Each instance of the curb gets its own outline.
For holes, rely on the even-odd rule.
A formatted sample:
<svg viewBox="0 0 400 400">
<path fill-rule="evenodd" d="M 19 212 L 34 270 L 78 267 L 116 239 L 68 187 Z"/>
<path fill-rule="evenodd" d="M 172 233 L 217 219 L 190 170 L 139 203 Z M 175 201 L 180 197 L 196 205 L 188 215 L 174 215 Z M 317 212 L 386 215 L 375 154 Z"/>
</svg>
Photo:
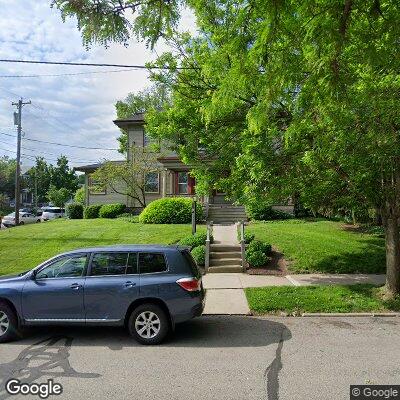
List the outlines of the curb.
<svg viewBox="0 0 400 400">
<path fill-rule="evenodd" d="M 400 317 L 400 313 L 398 312 L 386 312 L 388 313 L 382 312 L 379 312 L 375 313 L 304 313 L 300 315 L 303 317 Z"/>
</svg>

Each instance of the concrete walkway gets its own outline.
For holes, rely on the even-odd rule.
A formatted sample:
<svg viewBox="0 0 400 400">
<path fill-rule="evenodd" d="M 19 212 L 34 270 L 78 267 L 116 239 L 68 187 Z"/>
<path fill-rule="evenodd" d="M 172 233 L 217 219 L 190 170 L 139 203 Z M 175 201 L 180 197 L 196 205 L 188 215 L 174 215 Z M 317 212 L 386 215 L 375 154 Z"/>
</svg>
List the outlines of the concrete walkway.
<svg viewBox="0 0 400 400">
<path fill-rule="evenodd" d="M 235 224 L 227 225 L 222 225 L 217 224 L 213 225 L 213 231 L 214 243 L 230 245 L 238 245 L 239 243 L 237 237 L 237 227 Z"/>
<path fill-rule="evenodd" d="M 216 274 L 206 274 L 203 278 L 203 285 L 206 290 L 206 302 L 204 314 L 214 315 L 215 314 L 242 315 L 249 314 L 250 312 L 244 292 L 244 288 L 254 287 L 277 286 L 300 286 L 323 285 L 335 285 L 333 284 L 348 285 L 362 283 L 368 283 L 377 285 L 381 285 L 385 283 L 385 274 L 302 274 L 288 275 L 284 277 L 278 276 L 254 275 L 250 275 L 242 273 L 220 273 Z"/>
</svg>

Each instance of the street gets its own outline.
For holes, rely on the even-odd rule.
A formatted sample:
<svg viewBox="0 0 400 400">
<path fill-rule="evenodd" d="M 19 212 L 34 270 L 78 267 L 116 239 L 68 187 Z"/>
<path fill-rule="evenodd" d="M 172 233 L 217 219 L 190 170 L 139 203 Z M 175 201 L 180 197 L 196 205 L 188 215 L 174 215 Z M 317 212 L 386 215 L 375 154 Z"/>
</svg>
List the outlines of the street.
<svg viewBox="0 0 400 400">
<path fill-rule="evenodd" d="M 0 399 L 11 398 L 28 398 L 24 396 L 9 396 L 4 389 L 6 381 L 12 377 L 27 383 L 33 382 L 42 383 L 52 378 L 63 386 L 61 398 L 70 399 L 84 398 L 91 399 L 111 398 L 120 399 L 266 399 L 270 400 L 323 399 L 349 399 L 349 384 L 400 384 L 400 321 L 396 318 L 355 317 L 351 318 L 311 318 L 220 316 L 207 316 L 178 326 L 173 337 L 162 346 L 147 347 L 136 344 L 123 329 L 105 328 L 45 328 L 28 330 L 24 339 L 17 342 L 1 345 L 0 385 Z"/>
</svg>

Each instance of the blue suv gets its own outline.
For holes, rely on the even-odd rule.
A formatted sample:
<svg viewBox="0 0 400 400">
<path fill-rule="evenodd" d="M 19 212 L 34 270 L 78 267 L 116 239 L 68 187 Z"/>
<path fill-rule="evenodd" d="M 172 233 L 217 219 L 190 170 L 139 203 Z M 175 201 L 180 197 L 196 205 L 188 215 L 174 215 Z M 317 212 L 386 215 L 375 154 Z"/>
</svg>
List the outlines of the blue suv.
<svg viewBox="0 0 400 400">
<path fill-rule="evenodd" d="M 185 321 L 202 314 L 204 303 L 204 291 L 202 286 L 201 275 L 190 253 L 188 248 L 176 246 L 138 245 L 125 245 L 75 250 L 56 256 L 33 269 L 18 276 L 0 278 L 0 342 L 6 342 L 18 337 L 22 326 L 58 324 L 68 325 L 72 324 L 126 326 L 133 337 L 142 344 L 159 344 L 174 327 L 176 323 Z"/>
</svg>

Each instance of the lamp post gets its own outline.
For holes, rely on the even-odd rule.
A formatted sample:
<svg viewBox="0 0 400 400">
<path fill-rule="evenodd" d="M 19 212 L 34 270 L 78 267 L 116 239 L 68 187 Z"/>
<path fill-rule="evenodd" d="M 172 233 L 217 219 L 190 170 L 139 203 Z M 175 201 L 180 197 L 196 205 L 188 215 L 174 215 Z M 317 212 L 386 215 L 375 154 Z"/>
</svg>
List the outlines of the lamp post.
<svg viewBox="0 0 400 400">
<path fill-rule="evenodd" d="M 192 234 L 193 236 L 196 232 L 196 199 L 194 196 L 192 199 Z"/>
</svg>

